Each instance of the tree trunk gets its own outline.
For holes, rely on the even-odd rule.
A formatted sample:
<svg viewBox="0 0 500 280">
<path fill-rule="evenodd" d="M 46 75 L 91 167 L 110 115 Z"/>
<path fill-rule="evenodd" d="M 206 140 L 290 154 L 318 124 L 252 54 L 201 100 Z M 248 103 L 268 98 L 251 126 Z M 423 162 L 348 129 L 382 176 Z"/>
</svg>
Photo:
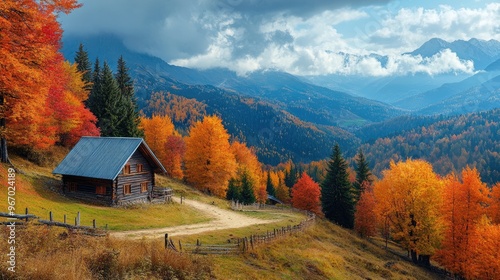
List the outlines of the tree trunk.
<svg viewBox="0 0 500 280">
<path fill-rule="evenodd" d="M 0 143 L 0 161 L 3 163 L 9 163 L 9 160 L 7 150 L 7 142 L 5 138 L 1 138 Z"/>
<path fill-rule="evenodd" d="M 418 262 L 417 252 L 415 250 L 411 250 L 411 258 L 413 262 L 417 264 Z"/>
</svg>

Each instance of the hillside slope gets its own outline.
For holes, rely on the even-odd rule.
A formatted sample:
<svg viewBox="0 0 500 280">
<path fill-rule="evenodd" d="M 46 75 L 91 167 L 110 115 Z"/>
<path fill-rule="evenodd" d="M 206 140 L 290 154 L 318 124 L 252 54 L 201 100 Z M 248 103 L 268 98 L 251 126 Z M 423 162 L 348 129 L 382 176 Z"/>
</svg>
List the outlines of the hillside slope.
<svg viewBox="0 0 500 280">
<path fill-rule="evenodd" d="M 39 226 L 17 227 L 16 232 L 16 277 L 23 279 L 145 279 L 326 279 L 440 279 L 439 275 L 431 273 L 408 262 L 404 258 L 387 251 L 374 243 L 359 238 L 351 231 L 346 230 L 319 218 L 315 224 L 304 232 L 285 237 L 266 245 L 260 245 L 253 250 L 241 255 L 225 256 L 200 256 L 176 253 L 163 249 L 163 239 L 124 240 L 111 237 L 99 238 L 64 233 L 64 229 L 53 227 Z M 17 174 L 19 207 L 26 205 L 34 205 L 30 209 L 38 214 L 44 209 L 72 210 L 84 212 L 83 217 L 92 214 L 96 215 L 101 209 L 108 214 L 101 217 L 104 221 L 115 220 L 120 216 L 129 223 L 129 228 L 137 228 L 138 221 L 129 219 L 139 213 L 146 221 L 153 222 L 148 217 L 170 219 L 175 215 L 186 218 L 186 207 L 176 204 L 163 208 L 163 212 L 154 210 L 152 206 L 125 208 L 98 207 L 80 203 L 74 200 L 57 198 L 61 196 L 42 183 L 50 176 L 47 172 L 51 167 L 42 168 L 37 167 L 22 159 L 15 159 L 16 165 L 23 168 L 24 175 Z M 182 241 L 195 239 L 206 240 L 223 240 L 241 235 L 246 236 L 252 232 L 266 230 L 262 224 L 241 230 L 232 229 L 216 230 L 191 236 L 182 236 Z M 7 255 L 3 253 L 0 257 L 0 279 L 9 279 L 7 268 Z M 200 200 L 212 201 L 214 198 L 200 194 Z M 8 231 L 0 231 L 0 238 L 7 240 Z M 269 215 L 255 212 L 244 214 L 256 216 Z M 187 221 L 172 221 L 170 223 L 179 225 Z M 190 189 L 185 186 L 178 186 L 185 192 Z M 159 227 L 162 225 L 150 223 L 150 226 Z M 50 183 L 56 183 L 55 179 L 50 179 Z M 2 165 L 1 169 L 5 171 L 6 166 Z M 296 221 L 284 221 L 290 223 Z M 392 246 L 392 250 L 398 250 Z"/>
<path fill-rule="evenodd" d="M 212 86 L 199 86 L 182 84 L 165 77 L 159 77 L 148 71 L 144 70 L 138 76 L 141 81 L 136 84 L 136 88 L 138 96 L 148 96 L 151 92 L 160 91 L 167 91 L 173 94 L 187 98 L 194 99 L 206 105 L 206 114 L 216 114 L 222 117 L 225 127 L 232 136 L 244 141 L 250 146 L 255 147 L 259 160 L 265 164 L 275 165 L 290 159 L 297 162 L 306 162 L 324 158 L 330 154 L 332 146 L 336 142 L 344 146 L 346 150 L 355 148 L 359 142 L 353 134 L 339 127 L 322 125 L 306 122 L 278 106 L 256 98 L 251 98 Z"/>
<path fill-rule="evenodd" d="M 445 118 L 425 118 L 418 120 L 422 125 L 417 127 L 411 126 L 404 132 L 370 141 L 362 146 L 365 156 L 374 164 L 372 168 L 375 174 L 380 175 L 382 171 L 388 168 L 391 160 L 422 159 L 426 160 L 434 166 L 434 170 L 441 175 L 445 175 L 451 172 L 459 172 L 468 165 L 477 168 L 484 182 L 492 184 L 500 181 L 500 108 L 488 111 Z"/>
</svg>

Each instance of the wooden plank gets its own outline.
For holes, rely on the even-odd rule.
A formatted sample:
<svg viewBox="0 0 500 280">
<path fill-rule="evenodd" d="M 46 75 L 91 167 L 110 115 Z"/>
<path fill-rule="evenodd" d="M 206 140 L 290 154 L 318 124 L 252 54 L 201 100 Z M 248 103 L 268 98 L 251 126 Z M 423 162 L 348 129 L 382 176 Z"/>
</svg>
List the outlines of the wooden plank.
<svg viewBox="0 0 500 280">
<path fill-rule="evenodd" d="M 38 218 L 38 217 L 32 214 L 14 214 L 12 215 L 8 213 L 0 212 L 0 217 L 7 217 L 19 219 L 27 219 L 32 218 L 30 219 Z"/>
</svg>

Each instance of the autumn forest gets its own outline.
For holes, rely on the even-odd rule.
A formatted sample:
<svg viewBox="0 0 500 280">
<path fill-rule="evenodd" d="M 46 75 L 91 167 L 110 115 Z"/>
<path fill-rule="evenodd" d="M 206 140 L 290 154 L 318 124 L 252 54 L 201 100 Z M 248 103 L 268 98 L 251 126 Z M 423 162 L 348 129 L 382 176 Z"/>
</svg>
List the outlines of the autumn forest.
<svg viewBox="0 0 500 280">
<path fill-rule="evenodd" d="M 312 212 L 365 238 L 377 237 L 397 242 L 408 254 L 413 262 L 426 267 L 437 265 L 454 275 L 468 279 L 498 279 L 500 272 L 500 109 L 452 116 L 415 117 L 402 116 L 348 130 L 330 126 L 315 126 L 285 111 L 273 117 L 275 106 L 254 98 L 238 97 L 224 98 L 224 109 L 215 110 L 211 102 L 175 94 L 181 91 L 172 84 L 170 91 L 136 85 L 124 58 L 114 61 L 91 61 L 84 45 L 74 50 L 74 64 L 65 59 L 60 50 L 63 30 L 57 20 L 58 13 L 68 13 L 79 7 L 76 0 L 35 1 L 31 0 L 8 0 L 0 2 L 0 126 L 2 163 L 9 163 L 9 154 L 14 153 L 40 164 L 49 157 L 54 147 L 72 148 L 82 136 L 123 137 L 142 137 L 166 169 L 169 177 L 187 184 L 209 195 L 246 204 L 270 203 L 269 196 L 281 203 Z M 245 118 L 254 118 L 253 126 L 262 127 L 271 119 L 283 121 L 284 125 L 275 127 L 268 143 L 250 136 L 248 125 L 234 129 Z M 327 150 L 303 139 L 313 139 L 326 144 Z M 296 147 L 298 156 L 293 156 L 281 146 Z M 238 108 L 253 108 L 255 115 L 247 115 L 245 110 Z M 322 129 L 327 129 L 338 137 L 334 140 Z M 302 161 L 300 156 L 316 158 L 309 161 Z M 139 99 L 136 90 L 142 91 Z"/>
</svg>

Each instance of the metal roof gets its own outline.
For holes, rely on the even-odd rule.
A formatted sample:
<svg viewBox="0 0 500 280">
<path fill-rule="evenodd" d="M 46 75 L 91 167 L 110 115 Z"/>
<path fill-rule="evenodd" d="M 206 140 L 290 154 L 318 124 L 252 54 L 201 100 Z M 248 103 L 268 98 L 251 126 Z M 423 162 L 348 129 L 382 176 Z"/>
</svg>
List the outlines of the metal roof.
<svg viewBox="0 0 500 280">
<path fill-rule="evenodd" d="M 268 194 L 267 197 L 268 200 L 274 201 L 281 204 L 285 204 L 283 202 L 278 199 L 274 196 Z"/>
<path fill-rule="evenodd" d="M 119 175 L 125 165 L 138 148 L 142 147 L 140 150 L 155 168 L 165 173 L 165 169 L 150 149 L 142 138 L 112 137 L 82 137 L 79 141 L 58 166 L 54 169 L 53 173 L 56 174 L 78 176 L 95 178 L 113 180 Z"/>
</svg>

